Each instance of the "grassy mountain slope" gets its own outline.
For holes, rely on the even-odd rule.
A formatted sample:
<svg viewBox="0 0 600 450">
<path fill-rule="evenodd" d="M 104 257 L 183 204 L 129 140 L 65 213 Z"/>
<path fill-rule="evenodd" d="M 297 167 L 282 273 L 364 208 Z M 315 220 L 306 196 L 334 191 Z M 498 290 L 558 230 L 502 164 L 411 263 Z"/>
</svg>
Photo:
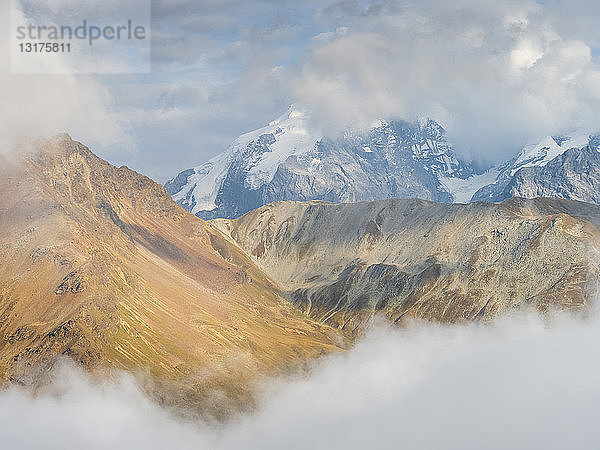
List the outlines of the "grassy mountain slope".
<svg viewBox="0 0 600 450">
<path fill-rule="evenodd" d="M 166 400 L 177 394 L 179 402 L 206 401 L 202 393 L 217 386 L 229 398 L 243 404 L 248 400 L 246 384 L 258 374 L 275 374 L 302 361 L 339 348 L 339 337 L 333 330 L 308 318 L 279 296 L 271 281 L 246 255 L 214 229 L 176 205 L 161 186 L 125 167 L 115 168 L 64 134 L 36 144 L 34 149 L 22 150 L 16 160 L 2 165 L 0 173 L 0 379 L 26 384 L 37 383 L 59 358 L 67 356 L 93 372 L 111 368 L 148 373 L 157 388 L 154 394 Z"/>
</svg>

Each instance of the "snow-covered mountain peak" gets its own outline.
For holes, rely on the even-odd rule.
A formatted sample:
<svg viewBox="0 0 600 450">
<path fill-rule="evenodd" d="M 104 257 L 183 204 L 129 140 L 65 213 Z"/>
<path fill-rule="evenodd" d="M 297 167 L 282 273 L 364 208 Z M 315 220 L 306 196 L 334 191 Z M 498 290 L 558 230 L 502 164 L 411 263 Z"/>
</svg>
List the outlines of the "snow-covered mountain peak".
<svg viewBox="0 0 600 450">
<path fill-rule="evenodd" d="M 600 155 L 598 151 L 600 140 L 597 134 L 586 132 L 574 132 L 567 135 L 546 136 L 534 144 L 526 145 L 514 159 L 500 166 L 499 174 L 493 182 L 477 191 L 470 200 L 501 201 L 514 196 L 529 198 L 540 197 L 556 197 L 596 203 L 600 203 L 600 171 L 596 168 L 600 166 Z"/>
<path fill-rule="evenodd" d="M 264 127 L 241 135 L 233 142 L 225 152 L 196 167 L 182 172 L 166 184 L 166 188 L 176 201 L 194 214 L 200 211 L 210 211 L 217 208 L 216 200 L 221 186 L 226 179 L 229 169 L 232 165 L 243 167 L 245 172 L 245 183 L 254 190 L 271 181 L 279 165 L 291 156 L 310 152 L 322 137 L 320 133 L 310 130 L 306 111 L 292 104 L 285 113 Z"/>
<path fill-rule="evenodd" d="M 429 117 L 422 116 L 418 118 L 417 122 L 421 130 L 426 131 L 436 136 L 442 136 L 445 134 L 445 130 L 443 126 L 435 120 Z"/>
<path fill-rule="evenodd" d="M 434 120 L 422 117 L 413 122 L 377 119 L 369 129 L 346 128 L 339 136 L 326 136 L 311 128 L 312 120 L 307 112 L 293 104 L 285 113 L 266 126 L 242 135 L 233 142 L 225 152 L 197 167 L 182 171 L 164 186 L 178 204 L 202 218 L 236 217 L 267 203 L 283 200 L 322 200 L 334 202 L 352 202 L 390 198 L 419 198 L 441 202 L 500 201 L 513 196 L 529 197 L 555 196 L 600 204 L 600 135 L 582 132 L 546 136 L 533 144 L 527 145 L 513 159 L 483 172 L 457 157 L 451 144 L 446 139 L 444 128 Z"/>
<path fill-rule="evenodd" d="M 378 120 L 373 121 L 369 127 L 370 130 L 373 130 L 378 128 L 382 128 L 388 126 L 388 122 L 386 120 L 380 119 L 376 119 Z"/>
<path fill-rule="evenodd" d="M 276 141 L 281 139 L 284 134 L 302 135 L 314 135 L 319 133 L 309 131 L 309 118 L 306 111 L 295 106 L 291 105 L 285 113 L 270 123 L 266 126 L 250 132 L 243 134 L 238 138 L 234 142 L 230 147 L 240 148 L 257 139 L 261 136 L 272 134 Z"/>
<path fill-rule="evenodd" d="M 457 158 L 445 137 L 445 130 L 433 120 L 426 118 L 416 122 L 377 120 L 369 130 L 347 129 L 338 137 L 327 137 L 311 127 L 311 119 L 306 111 L 293 104 L 285 113 L 266 126 L 242 135 L 233 142 L 225 152 L 202 165 L 182 172 L 164 186 L 176 201 L 191 212 L 205 218 L 218 217 L 234 217 L 261 205 L 278 200 L 322 200 L 347 202 L 395 197 L 415 197 L 440 201 L 453 201 L 454 178 L 469 179 L 469 186 L 480 179 L 470 180 L 476 174 L 471 165 Z"/>
<path fill-rule="evenodd" d="M 276 126 L 284 124 L 291 125 L 303 123 L 307 121 L 309 115 L 307 111 L 295 104 L 291 104 L 288 108 L 286 112 L 274 120 L 269 123 L 268 127 Z"/>
<path fill-rule="evenodd" d="M 546 136 L 535 144 L 528 145 L 523 148 L 512 167 L 511 174 L 512 175 L 522 168 L 535 166 L 542 167 L 567 150 L 573 148 L 581 148 L 589 144 L 591 133 L 578 133 L 571 136 Z"/>
<path fill-rule="evenodd" d="M 285 113 L 267 126 L 241 136 L 236 142 L 235 150 L 245 149 L 239 155 L 245 159 L 243 163 L 247 170 L 247 176 L 245 181 L 253 190 L 271 181 L 279 165 L 293 155 L 303 154 L 313 150 L 316 142 L 322 138 L 321 134 L 311 129 L 309 125 L 309 117 L 306 111 L 292 104 Z"/>
<path fill-rule="evenodd" d="M 288 117 L 290 119 L 306 119 L 307 115 L 306 111 L 298 109 L 293 105 L 292 105 L 289 112 Z"/>
</svg>

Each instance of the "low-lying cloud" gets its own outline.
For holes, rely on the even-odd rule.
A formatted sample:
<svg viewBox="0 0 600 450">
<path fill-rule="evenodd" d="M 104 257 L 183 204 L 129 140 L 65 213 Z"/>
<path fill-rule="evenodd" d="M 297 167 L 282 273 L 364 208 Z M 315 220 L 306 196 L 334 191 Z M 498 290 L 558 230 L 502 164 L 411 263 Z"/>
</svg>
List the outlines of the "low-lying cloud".
<svg viewBox="0 0 600 450">
<path fill-rule="evenodd" d="M 497 162 L 514 155 L 521 146 L 548 134 L 567 133 L 576 129 L 599 130 L 600 70 L 595 57 L 599 38 L 598 5 L 592 2 L 553 2 L 486 0 L 465 0 L 457 2 L 430 0 L 415 2 L 383 0 L 360 7 L 360 2 L 344 2 L 356 7 L 322 12 L 337 15 L 345 26 L 317 37 L 303 64 L 301 74 L 294 82 L 295 92 L 300 101 L 314 108 L 317 124 L 341 128 L 348 125 L 367 126 L 377 118 L 394 118 L 413 119 L 419 116 L 432 116 L 446 126 L 451 140 L 462 155 L 486 162 Z"/>
<path fill-rule="evenodd" d="M 1 91 L 0 112 L 0 155 L 10 153 L 21 139 L 48 137 L 59 133 L 68 132 L 76 139 L 80 139 L 97 150 L 117 152 L 134 151 L 134 135 L 126 117 L 114 109 L 114 99 L 109 90 L 98 77 L 87 75 L 80 76 L 68 73 L 58 74 L 11 74 L 10 59 L 11 52 L 18 52 L 17 46 L 11 46 L 10 38 L 11 14 L 20 15 L 22 21 L 27 22 L 23 12 L 18 7 L 11 11 L 11 1 L 0 2 L 0 23 L 5 31 L 0 38 L 0 86 Z M 82 3 L 71 0 L 55 0 L 44 4 L 51 10 L 59 5 L 65 7 Z M 53 70 L 61 71 L 61 60 L 55 60 Z M 12 3 L 17 6 L 23 3 L 16 1 Z M 49 18 L 47 23 L 54 23 Z"/>
<path fill-rule="evenodd" d="M 534 316 L 525 315 L 501 320 L 491 325 L 442 326 L 415 323 L 404 329 L 392 329 L 384 325 L 375 326 L 350 352 L 322 359 L 309 375 L 269 380 L 256 413 L 237 417 L 220 427 L 181 421 L 146 399 L 127 375 L 117 382 L 100 385 L 90 383 L 82 375 L 68 371 L 57 374 L 54 394 L 46 394 L 33 398 L 15 386 L 0 394 L 0 430 L 5 448 L 102 448 L 321 449 L 407 448 L 414 449 L 599 448 L 596 414 L 600 399 L 600 320 L 596 317 L 581 319 L 561 316 L 548 325 Z"/>
</svg>

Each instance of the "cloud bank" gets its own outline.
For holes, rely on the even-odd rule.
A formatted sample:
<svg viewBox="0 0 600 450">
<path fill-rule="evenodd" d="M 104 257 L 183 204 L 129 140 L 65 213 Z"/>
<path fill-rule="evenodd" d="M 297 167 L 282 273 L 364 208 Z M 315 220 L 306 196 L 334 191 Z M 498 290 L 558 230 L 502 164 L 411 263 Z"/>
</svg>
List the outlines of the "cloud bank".
<svg viewBox="0 0 600 450">
<path fill-rule="evenodd" d="M 7 448 L 122 448 L 130 446 L 135 448 L 294 449 L 329 449 L 400 448 L 415 449 L 598 448 L 600 441 L 597 431 L 596 414 L 600 399 L 600 361 L 597 357 L 600 347 L 600 321 L 598 317 L 579 319 L 562 316 L 548 326 L 532 315 L 502 319 L 489 327 L 471 324 L 451 327 L 415 323 L 405 329 L 391 329 L 383 325 L 376 327 L 348 353 L 327 358 L 319 362 L 310 375 L 268 381 L 258 410 L 254 414 L 238 417 L 221 427 L 181 422 L 144 398 L 132 381 L 127 378 L 109 384 L 93 385 L 80 375 L 65 371 L 57 376 L 56 394 L 31 398 L 16 387 L 0 393 L 0 432 Z"/>
<path fill-rule="evenodd" d="M 152 73 L 147 75 L 78 76 L 43 76 L 9 75 L 8 66 L 1 75 L 3 123 L 0 129 L 1 136 L 29 133 L 44 135 L 66 130 L 118 165 L 126 164 L 163 182 L 179 170 L 196 165 L 225 150 L 238 135 L 263 126 L 283 113 L 292 102 L 313 111 L 315 125 L 332 135 L 346 126 L 368 126 L 375 119 L 434 117 L 446 127 L 459 155 L 485 164 L 502 161 L 516 154 L 523 145 L 549 134 L 600 130 L 600 5 L 597 1 L 465 0 L 450 2 L 435 0 L 380 0 L 274 1 L 152 0 Z M 49 14 L 61 15 L 63 5 L 82 4 L 73 0 L 54 0 L 47 2 Z M 8 2 L 4 2 L 2 17 L 8 30 Z M 2 41 L 3 61 L 8 62 L 8 50 Z M 86 2 L 92 15 L 97 2 Z M 123 5 L 122 17 L 129 13 Z"/>
<path fill-rule="evenodd" d="M 598 63 L 600 44 L 600 5 L 592 1 L 462 0 L 458 1 L 350 0 L 293 3 L 289 2 L 202 2 L 159 0 L 155 9 L 155 76 L 165 82 L 147 93 L 161 102 L 146 101 L 155 113 L 131 116 L 150 118 L 144 140 L 149 145 L 178 146 L 181 163 L 197 164 L 224 150 L 237 135 L 264 125 L 285 111 L 290 103 L 297 103 L 313 112 L 313 125 L 332 135 L 349 126 L 366 127 L 379 118 L 415 119 L 420 116 L 430 116 L 444 124 L 460 156 L 485 164 L 497 163 L 515 155 L 527 143 L 536 142 L 545 135 L 600 130 L 600 70 Z M 199 99 L 194 105 L 179 98 L 188 91 L 187 99 Z M 164 130 L 163 137 L 155 138 L 156 130 Z M 177 145 L 185 140 L 193 145 Z"/>
<path fill-rule="evenodd" d="M 359 2 L 344 2 L 355 7 L 335 10 L 345 27 L 317 36 L 294 84 L 297 97 L 316 110 L 316 123 L 340 127 L 350 124 L 366 126 L 378 117 L 395 117 L 411 119 L 421 116 L 432 116 L 446 126 L 451 139 L 463 156 L 495 163 L 510 156 L 529 140 L 535 140 L 548 134 L 559 134 L 579 129 L 600 130 L 600 68 L 594 55 L 600 33 L 597 4 L 590 2 L 554 2 L 481 0 L 463 0 L 456 2 L 425 0 L 417 2 L 385 1 L 371 2 L 361 7 Z"/>
<path fill-rule="evenodd" d="M 10 37 L 11 15 L 11 1 L 0 3 L 0 21 L 5 31 L 0 39 L 0 98 L 0 154 L 10 152 L 21 138 L 47 137 L 67 131 L 76 139 L 82 139 L 89 145 L 107 154 L 119 152 L 131 152 L 134 148 L 133 132 L 126 118 L 117 112 L 114 107 L 114 100 L 109 88 L 102 84 L 99 78 L 92 76 L 78 76 L 71 74 L 12 74 L 10 66 L 10 54 L 17 51 L 17 47 L 11 47 Z M 74 3 L 72 0 L 56 0 L 45 3 L 49 10 L 63 6 L 68 7 Z M 27 21 L 21 11 L 16 10 L 22 21 Z M 52 23 L 52 14 L 48 12 L 48 23 Z M 55 70 L 61 71 L 58 65 Z"/>
</svg>

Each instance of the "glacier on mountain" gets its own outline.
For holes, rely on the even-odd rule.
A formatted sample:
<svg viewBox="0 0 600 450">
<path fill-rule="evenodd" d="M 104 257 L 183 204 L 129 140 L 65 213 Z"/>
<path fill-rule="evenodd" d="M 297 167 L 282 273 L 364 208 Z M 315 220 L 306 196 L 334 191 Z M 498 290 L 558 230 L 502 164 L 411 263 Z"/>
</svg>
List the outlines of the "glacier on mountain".
<svg viewBox="0 0 600 450">
<path fill-rule="evenodd" d="M 600 136 L 596 134 L 579 132 L 568 136 L 547 136 L 535 144 L 525 146 L 518 155 L 498 168 L 498 175 L 493 183 L 482 187 L 473 194 L 471 201 L 500 201 L 513 197 L 533 198 L 538 197 L 555 197 L 595 203 L 600 203 L 600 154 L 598 150 L 600 146 Z"/>
<path fill-rule="evenodd" d="M 245 182 L 250 189 L 257 189 L 262 185 L 271 181 L 279 165 L 291 156 L 309 152 L 322 136 L 316 133 L 311 133 L 307 125 L 307 117 L 305 112 L 292 106 L 286 113 L 263 128 L 241 135 L 231 144 L 227 150 L 199 166 L 185 170 L 169 181 L 165 186 L 176 202 L 194 214 L 204 211 L 214 211 L 217 207 L 217 198 L 231 165 L 244 163 L 243 159 L 247 158 L 246 164 L 247 172 Z"/>
</svg>

